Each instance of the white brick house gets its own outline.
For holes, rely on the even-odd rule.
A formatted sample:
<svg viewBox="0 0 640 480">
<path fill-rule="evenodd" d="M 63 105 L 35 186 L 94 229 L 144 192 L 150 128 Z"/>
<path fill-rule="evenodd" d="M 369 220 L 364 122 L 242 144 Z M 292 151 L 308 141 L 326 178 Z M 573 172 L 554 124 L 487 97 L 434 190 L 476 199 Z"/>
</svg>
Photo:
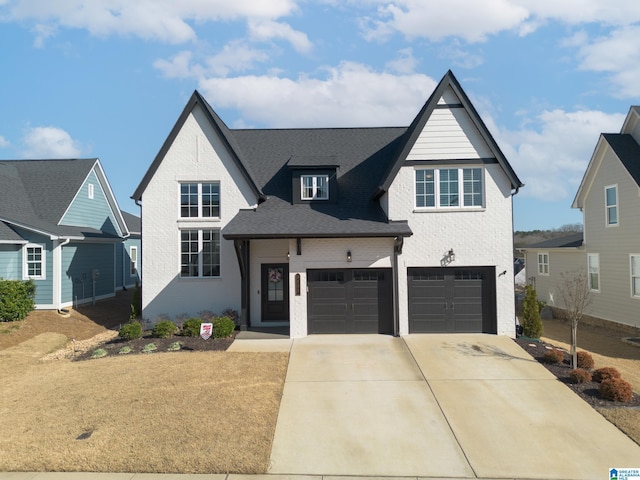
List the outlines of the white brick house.
<svg viewBox="0 0 640 480">
<path fill-rule="evenodd" d="M 512 246 L 512 196 L 523 186 L 452 73 L 448 71 L 409 127 L 230 130 L 198 92 L 194 93 L 133 196 L 142 206 L 143 244 L 143 316 L 152 322 L 160 315 L 197 315 L 199 311 L 233 308 L 241 312 L 241 328 L 289 325 L 292 338 L 317 333 L 370 333 L 397 334 L 440 332 L 481 332 L 515 335 Z"/>
</svg>

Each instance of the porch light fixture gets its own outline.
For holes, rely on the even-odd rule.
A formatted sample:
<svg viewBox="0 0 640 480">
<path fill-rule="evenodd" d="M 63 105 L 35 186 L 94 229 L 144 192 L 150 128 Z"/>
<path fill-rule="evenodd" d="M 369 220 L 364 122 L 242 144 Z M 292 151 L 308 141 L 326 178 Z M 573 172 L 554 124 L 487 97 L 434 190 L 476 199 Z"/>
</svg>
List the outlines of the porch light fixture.
<svg viewBox="0 0 640 480">
<path fill-rule="evenodd" d="M 447 256 L 447 260 L 449 263 L 455 261 L 455 254 L 453 249 L 452 248 L 448 251 Z"/>
<path fill-rule="evenodd" d="M 348 250 L 347 253 L 347 258 L 346 256 L 347 262 L 351 262 L 352 260 L 352 255 L 350 250 Z"/>
</svg>

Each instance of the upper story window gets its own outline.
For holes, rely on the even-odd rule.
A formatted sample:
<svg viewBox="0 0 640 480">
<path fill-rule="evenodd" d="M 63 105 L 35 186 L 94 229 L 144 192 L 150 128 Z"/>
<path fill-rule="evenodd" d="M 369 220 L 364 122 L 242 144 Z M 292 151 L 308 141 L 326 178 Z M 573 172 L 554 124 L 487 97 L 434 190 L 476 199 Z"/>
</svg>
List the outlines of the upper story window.
<svg viewBox="0 0 640 480">
<path fill-rule="evenodd" d="M 23 248 L 23 279 L 46 279 L 46 266 L 45 259 L 46 255 L 44 247 L 42 245 L 28 244 Z"/>
<path fill-rule="evenodd" d="M 607 226 L 611 226 L 618 225 L 618 206 L 617 185 L 605 187 L 606 218 Z"/>
<path fill-rule="evenodd" d="M 180 183 L 180 216 L 183 218 L 220 218 L 220 187 L 219 182 L 213 182 L 197 183 Z"/>
<path fill-rule="evenodd" d="M 600 291 L 599 280 L 599 253 L 589 253 L 588 256 L 588 268 L 589 286 L 590 290 L 595 291 Z"/>
<path fill-rule="evenodd" d="M 456 168 L 422 169 L 415 169 L 415 204 L 417 208 L 475 208 L 482 207 L 484 199 L 483 188 L 483 168 Z"/>
<path fill-rule="evenodd" d="M 537 253 L 538 274 L 541 275 L 549 275 L 549 254 L 545 252 Z"/>
<path fill-rule="evenodd" d="M 325 200 L 329 199 L 329 175 L 301 175 L 301 200 Z"/>
</svg>

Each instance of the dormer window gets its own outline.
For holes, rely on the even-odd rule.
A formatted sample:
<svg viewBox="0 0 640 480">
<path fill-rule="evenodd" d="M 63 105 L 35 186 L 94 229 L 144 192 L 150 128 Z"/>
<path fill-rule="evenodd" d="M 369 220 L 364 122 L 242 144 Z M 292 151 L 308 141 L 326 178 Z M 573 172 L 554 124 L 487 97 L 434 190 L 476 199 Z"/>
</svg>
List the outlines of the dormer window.
<svg viewBox="0 0 640 480">
<path fill-rule="evenodd" d="M 329 175 L 301 175 L 301 200 L 329 200 Z"/>
</svg>

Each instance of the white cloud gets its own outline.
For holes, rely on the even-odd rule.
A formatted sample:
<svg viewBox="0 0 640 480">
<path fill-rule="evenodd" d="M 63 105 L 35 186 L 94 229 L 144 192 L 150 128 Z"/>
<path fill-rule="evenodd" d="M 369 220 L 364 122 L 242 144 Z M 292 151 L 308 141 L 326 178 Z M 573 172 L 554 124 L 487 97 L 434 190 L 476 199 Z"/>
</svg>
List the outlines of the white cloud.
<svg viewBox="0 0 640 480">
<path fill-rule="evenodd" d="M 172 43 L 181 43 L 196 39 L 196 34 L 190 23 L 203 23 L 213 21 L 247 19 L 275 19 L 289 15 L 297 9 L 296 0 L 272 0 L 268 1 L 240 0 L 229 1 L 225 0 L 95 0 L 88 2 L 84 0 L 14 0 L 3 6 L 0 15 L 10 20 L 33 20 L 50 28 L 61 27 L 85 29 L 95 36 L 130 35 Z M 47 37 L 39 34 L 40 42 Z"/>
<path fill-rule="evenodd" d="M 457 37 L 471 43 L 485 41 L 487 37 L 505 31 L 512 31 L 522 36 L 529 34 L 551 21 L 572 25 L 595 23 L 613 26 L 629 25 L 640 21 L 640 2 L 631 2 L 627 0 L 611 0 L 606 2 L 598 0 L 485 0 L 481 2 L 474 0 L 450 0 L 446 3 L 439 0 L 396 0 L 392 3 L 388 0 L 353 0 L 349 3 L 358 5 L 367 11 L 360 16 L 360 22 L 365 38 L 369 40 L 386 40 L 394 31 L 410 38 L 418 37 L 438 41 L 448 37 Z M 369 12 L 372 7 L 377 7 L 377 13 Z"/>
<path fill-rule="evenodd" d="M 368 66 L 356 63 L 344 62 L 336 67 L 323 69 L 321 77 L 301 76 L 293 80 L 276 76 L 240 76 L 232 78 L 210 78 L 202 80 L 199 87 L 214 108 L 235 108 L 242 114 L 243 127 L 251 122 L 270 127 L 308 127 L 383 126 L 408 125 L 435 88 L 436 82 L 426 75 L 417 73 L 400 75 L 374 71 Z"/>
<path fill-rule="evenodd" d="M 521 129 L 512 131 L 491 127 L 500 146 L 526 187 L 522 190 L 522 194 L 546 201 L 571 200 L 575 194 L 593 152 L 601 132 L 615 132 L 619 131 L 625 118 L 625 114 L 608 114 L 600 111 L 582 110 L 571 112 L 557 109 L 552 111 L 546 110 L 534 117 Z"/>
<path fill-rule="evenodd" d="M 640 26 L 635 25 L 615 29 L 606 36 L 599 37 L 590 42 L 585 35 L 575 38 L 574 46 L 578 46 L 578 58 L 580 58 L 580 68 L 584 70 L 611 73 L 610 79 L 614 86 L 608 93 L 618 97 L 640 97 Z"/>
<path fill-rule="evenodd" d="M 516 29 L 529 17 L 529 10 L 509 0 L 485 0 L 481 2 L 473 0 L 451 0 L 444 2 L 437 0 L 398 0 L 392 3 L 381 2 L 378 11 L 378 19 L 371 19 L 365 34 L 368 39 L 388 36 L 391 31 L 397 31 L 409 38 L 422 37 L 432 40 L 441 40 L 447 37 L 454 36 L 462 38 L 469 42 L 484 41 L 488 35 L 502 31 Z"/>
<path fill-rule="evenodd" d="M 65 130 L 51 126 L 45 127 L 29 127 L 22 140 L 24 145 L 23 154 L 24 158 L 74 158 L 80 156 L 81 150 L 79 143 L 73 139 Z"/>
<path fill-rule="evenodd" d="M 411 48 L 406 48 L 399 51 L 397 57 L 393 60 L 387 62 L 386 65 L 387 68 L 398 73 L 405 74 L 414 72 L 416 67 L 418 63 L 414 56 Z"/>
<path fill-rule="evenodd" d="M 0 148 L 5 148 L 9 146 L 10 144 L 10 142 L 4 138 L 4 137 L 0 135 Z"/>
<path fill-rule="evenodd" d="M 482 55 L 470 52 L 470 47 L 461 45 L 461 43 L 458 39 L 454 39 L 450 45 L 443 47 L 439 54 L 440 58 L 448 59 L 452 65 L 467 69 L 472 69 L 484 63 L 484 59 Z"/>
<path fill-rule="evenodd" d="M 168 60 L 164 59 L 158 59 L 153 63 L 154 67 L 161 71 L 166 78 L 193 78 L 200 79 L 210 76 L 220 76 L 225 77 L 234 72 L 243 72 L 254 68 L 257 63 L 266 61 L 270 58 L 267 52 L 252 47 L 239 39 L 226 44 L 217 54 L 206 56 L 195 62 L 193 51 L 182 51 L 172 57 Z"/>
<path fill-rule="evenodd" d="M 312 44 L 305 33 L 295 30 L 289 25 L 285 23 L 277 22 L 270 20 L 260 19 L 262 20 L 250 20 L 248 24 L 250 36 L 254 39 L 262 41 L 266 41 L 274 39 L 282 39 L 287 41 L 292 45 L 294 49 L 300 53 L 309 53 L 312 49 Z"/>
</svg>

